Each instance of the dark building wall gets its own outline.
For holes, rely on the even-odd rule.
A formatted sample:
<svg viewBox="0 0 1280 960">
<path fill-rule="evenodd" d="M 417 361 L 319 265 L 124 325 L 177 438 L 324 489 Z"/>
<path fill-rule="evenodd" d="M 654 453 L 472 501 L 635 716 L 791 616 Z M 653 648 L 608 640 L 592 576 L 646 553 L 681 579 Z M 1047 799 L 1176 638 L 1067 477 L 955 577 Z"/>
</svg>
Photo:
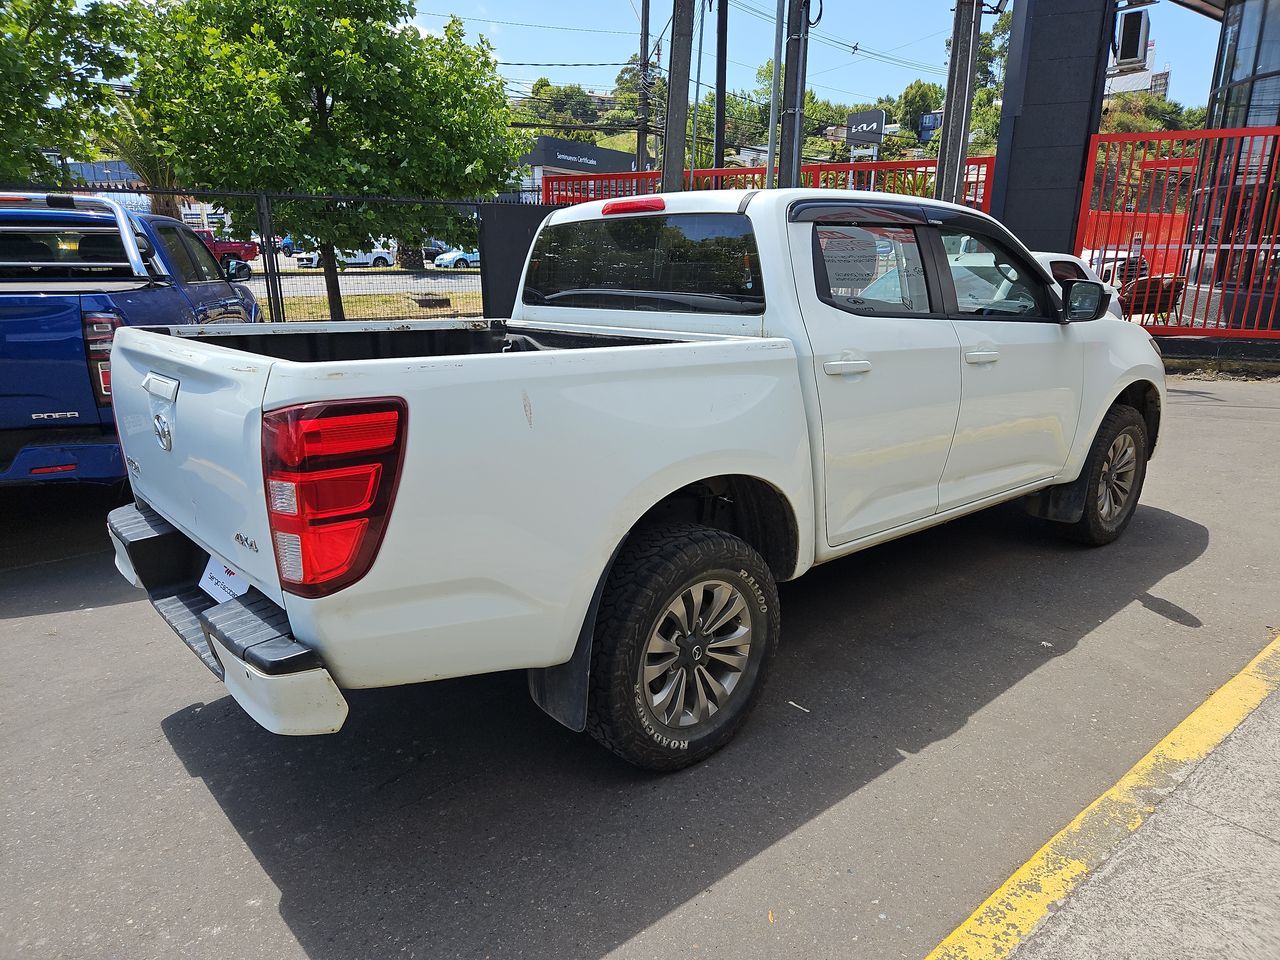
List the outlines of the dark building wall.
<svg viewBox="0 0 1280 960">
<path fill-rule="evenodd" d="M 1109 48 L 1114 29 L 1114 0 L 1020 0 L 1014 5 L 1010 49 L 990 210 L 1034 250 L 1071 251 L 1074 240 L 1090 138 L 1098 129 Z"/>
</svg>

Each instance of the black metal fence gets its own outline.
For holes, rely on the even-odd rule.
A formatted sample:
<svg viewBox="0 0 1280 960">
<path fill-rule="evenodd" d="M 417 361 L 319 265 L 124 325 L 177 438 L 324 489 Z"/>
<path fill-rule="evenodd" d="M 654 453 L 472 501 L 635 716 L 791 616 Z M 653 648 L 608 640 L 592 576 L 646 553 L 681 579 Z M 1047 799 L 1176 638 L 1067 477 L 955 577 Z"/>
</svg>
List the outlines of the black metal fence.
<svg viewBox="0 0 1280 960">
<path fill-rule="evenodd" d="M 251 272 L 240 283 L 255 296 L 265 319 L 289 321 L 318 320 L 420 319 L 485 316 L 481 279 L 480 232 L 481 202 L 416 198 L 331 196 L 181 189 L 167 190 L 121 184 L 87 184 L 59 190 L 116 198 L 133 211 L 171 215 L 192 227 L 219 261 L 245 260 Z M 526 204 L 538 197 L 511 194 L 482 204 Z"/>
</svg>

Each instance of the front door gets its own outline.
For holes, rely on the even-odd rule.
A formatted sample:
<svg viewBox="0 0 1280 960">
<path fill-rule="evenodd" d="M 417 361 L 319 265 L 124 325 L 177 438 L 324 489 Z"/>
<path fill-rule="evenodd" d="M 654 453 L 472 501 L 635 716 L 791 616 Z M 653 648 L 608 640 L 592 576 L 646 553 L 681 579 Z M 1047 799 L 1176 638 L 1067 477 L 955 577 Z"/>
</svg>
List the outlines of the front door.
<svg viewBox="0 0 1280 960">
<path fill-rule="evenodd" d="M 220 266 L 207 247 L 193 231 L 186 227 L 170 224 L 156 224 L 155 229 L 158 240 L 171 267 L 176 273 L 175 279 L 189 300 L 197 323 L 226 322 L 246 322 L 249 317 L 248 305 L 242 296 L 225 278 Z"/>
<path fill-rule="evenodd" d="M 850 207 L 849 216 L 825 211 L 819 221 L 789 224 L 793 263 L 800 303 L 813 354 L 813 369 L 821 411 L 827 542 L 834 547 L 933 515 L 938 506 L 938 485 L 948 455 L 960 400 L 959 344 L 952 323 L 942 311 L 934 278 L 926 278 L 920 235 L 924 222 L 868 223 L 864 212 Z"/>
<path fill-rule="evenodd" d="M 946 510 L 1056 476 L 1067 461 L 1078 423 L 1083 373 L 1083 348 L 1075 326 L 1061 323 L 1048 283 L 1015 246 L 982 222 L 967 222 L 938 228 L 947 267 L 944 292 L 960 342 L 963 399 L 950 456 L 940 486 L 940 510 Z"/>
</svg>

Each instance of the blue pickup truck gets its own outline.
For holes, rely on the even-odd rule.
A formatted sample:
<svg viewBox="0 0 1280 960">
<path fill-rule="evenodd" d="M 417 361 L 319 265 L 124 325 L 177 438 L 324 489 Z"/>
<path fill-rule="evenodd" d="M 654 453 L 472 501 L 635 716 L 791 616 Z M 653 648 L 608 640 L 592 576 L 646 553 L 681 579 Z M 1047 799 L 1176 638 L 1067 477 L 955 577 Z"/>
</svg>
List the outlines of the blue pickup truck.
<svg viewBox="0 0 1280 960">
<path fill-rule="evenodd" d="M 121 325 L 187 324 L 261 321 L 258 304 L 248 288 L 234 281 L 248 278 L 249 266 L 232 260 L 225 271 L 190 228 L 173 218 L 129 213 L 112 200 L 86 196 L 0 193 L 0 485 L 65 480 L 113 482 L 125 475 L 112 412 L 109 356 L 113 331 Z"/>
</svg>

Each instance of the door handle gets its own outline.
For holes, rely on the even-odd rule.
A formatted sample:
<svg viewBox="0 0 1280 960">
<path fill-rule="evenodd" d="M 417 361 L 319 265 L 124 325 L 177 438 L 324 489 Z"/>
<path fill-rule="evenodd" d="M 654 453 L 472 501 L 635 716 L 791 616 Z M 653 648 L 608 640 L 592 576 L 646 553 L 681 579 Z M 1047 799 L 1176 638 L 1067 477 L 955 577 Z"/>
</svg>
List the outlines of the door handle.
<svg viewBox="0 0 1280 960">
<path fill-rule="evenodd" d="M 1000 355 L 998 351 L 994 350 L 977 350 L 964 353 L 965 361 L 970 364 L 980 365 L 992 363 L 998 361 Z"/>
<path fill-rule="evenodd" d="M 829 375 L 836 376 L 851 374 L 857 374 L 869 372 L 872 368 L 871 362 L 864 360 L 842 360 L 838 361 L 827 361 L 823 363 L 824 372 Z"/>
</svg>

